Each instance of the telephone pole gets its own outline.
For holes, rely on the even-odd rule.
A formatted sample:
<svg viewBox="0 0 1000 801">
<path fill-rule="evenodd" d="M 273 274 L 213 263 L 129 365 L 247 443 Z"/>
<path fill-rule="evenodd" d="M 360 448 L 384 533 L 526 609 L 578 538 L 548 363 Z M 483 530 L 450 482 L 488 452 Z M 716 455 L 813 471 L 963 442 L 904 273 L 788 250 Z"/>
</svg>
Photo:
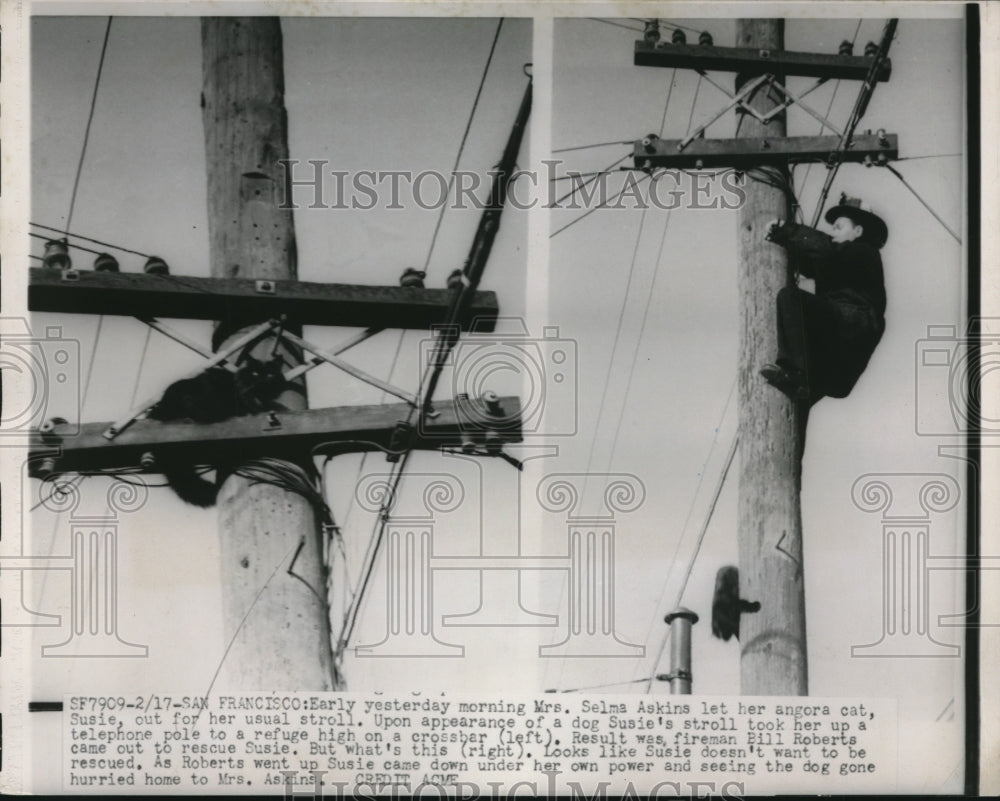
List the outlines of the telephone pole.
<svg viewBox="0 0 1000 801">
<path fill-rule="evenodd" d="M 220 675 L 220 686 L 244 690 L 301 690 L 324 691 L 333 689 L 332 656 L 320 531 L 316 512 L 302 496 L 269 484 L 253 484 L 243 477 L 225 476 L 218 498 L 225 643 L 232 641 Z M 202 19 L 203 73 L 203 116 L 207 163 L 211 270 L 216 278 L 295 279 L 297 274 L 292 210 L 280 209 L 279 160 L 288 159 L 287 116 L 284 104 L 283 51 L 279 19 L 222 17 Z M 308 407 L 303 381 L 278 398 L 289 409 L 300 410 Z M 254 320 L 223 321 L 215 339 L 229 340 Z M 253 355 L 267 359 L 275 345 L 273 338 L 258 345 Z M 282 346 L 279 350 L 289 364 L 299 364 L 302 355 Z"/>
<path fill-rule="evenodd" d="M 738 382 L 740 462 L 738 521 L 740 597 L 761 603 L 760 612 L 741 617 L 741 692 L 746 695 L 807 695 L 807 662 L 800 495 L 802 451 L 807 411 L 767 385 L 757 371 L 777 353 L 775 298 L 779 290 L 792 281 L 784 249 L 765 241 L 766 224 L 773 219 L 789 219 L 790 205 L 782 190 L 748 178 L 745 183 L 746 198 L 740 212 L 738 287 L 740 302 L 739 378 Z M 737 21 L 737 46 L 773 53 L 783 50 L 783 20 L 772 19 L 742 19 Z M 743 114 L 738 137 L 775 139 L 786 135 L 785 114 L 777 115 L 766 125 L 750 114 Z M 766 82 L 747 101 L 757 111 L 766 112 L 778 105 Z M 755 75 L 738 74 L 736 90 Z"/>
</svg>

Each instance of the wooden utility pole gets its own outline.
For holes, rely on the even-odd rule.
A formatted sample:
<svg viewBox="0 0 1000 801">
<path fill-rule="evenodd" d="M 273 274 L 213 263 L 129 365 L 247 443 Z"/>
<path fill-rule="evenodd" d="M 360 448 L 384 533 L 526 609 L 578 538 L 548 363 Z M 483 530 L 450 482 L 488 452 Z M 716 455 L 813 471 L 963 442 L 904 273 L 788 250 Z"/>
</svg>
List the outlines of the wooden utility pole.
<svg viewBox="0 0 1000 801">
<path fill-rule="evenodd" d="M 296 250 L 291 209 L 281 209 L 280 160 L 288 159 L 287 116 L 284 105 L 283 52 L 279 19 L 225 17 L 202 20 L 203 66 L 203 118 L 206 146 L 212 275 L 219 278 L 296 279 Z M 224 662 L 218 686 L 246 690 L 333 690 L 328 611 L 317 514 L 303 497 L 269 484 L 255 484 L 232 474 L 225 479 L 218 496 L 225 642 L 236 636 Z M 285 392 L 279 400 L 291 409 L 307 408 L 304 383 L 300 380 L 296 391 Z M 266 358 L 274 346 L 273 339 L 260 344 L 255 355 Z M 287 361 L 298 364 L 301 355 L 282 348 Z M 229 339 L 239 330 L 225 329 Z"/>
<path fill-rule="evenodd" d="M 807 667 L 800 497 L 802 447 L 806 412 L 765 382 L 758 372 L 760 366 L 773 361 L 777 352 L 775 301 L 778 291 L 792 280 L 784 250 L 764 240 L 766 225 L 771 219 L 789 219 L 789 201 L 781 190 L 749 178 L 745 183 L 746 199 L 740 213 L 740 250 L 738 284 L 740 302 L 739 405 L 740 476 L 738 510 L 740 597 L 761 603 L 760 612 L 741 616 L 741 693 L 748 695 L 807 695 Z M 783 50 L 783 20 L 745 19 L 737 21 L 737 47 L 773 52 Z M 739 138 L 773 138 L 786 136 L 785 114 L 777 115 L 766 126 L 749 114 L 743 114 Z M 778 105 L 765 84 L 755 92 L 748 105 L 764 113 Z M 752 72 L 737 76 L 737 87 L 754 76 Z"/>
</svg>

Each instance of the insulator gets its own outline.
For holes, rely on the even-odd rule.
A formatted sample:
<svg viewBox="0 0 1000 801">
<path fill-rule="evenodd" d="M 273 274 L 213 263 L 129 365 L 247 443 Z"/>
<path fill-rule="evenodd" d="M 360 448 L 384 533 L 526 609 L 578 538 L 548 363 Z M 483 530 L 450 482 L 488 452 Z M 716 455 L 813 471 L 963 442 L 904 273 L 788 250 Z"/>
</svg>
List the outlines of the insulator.
<svg viewBox="0 0 1000 801">
<path fill-rule="evenodd" d="M 642 143 L 643 147 L 647 152 L 651 153 L 655 151 L 655 142 L 659 139 L 658 135 L 654 133 L 651 133 L 643 138 Z"/>
<path fill-rule="evenodd" d="M 699 45 L 707 46 L 711 46 L 715 43 L 712 36 L 708 31 L 703 31 L 699 36 Z"/>
<path fill-rule="evenodd" d="M 144 267 L 144 272 L 151 275 L 169 275 L 169 268 L 166 262 L 158 256 L 150 256 L 147 261 Z"/>
<path fill-rule="evenodd" d="M 490 415 L 499 416 L 503 415 L 503 410 L 501 406 L 499 397 L 495 392 L 487 390 L 481 397 L 481 399 L 487 411 Z"/>
<path fill-rule="evenodd" d="M 488 453 L 492 455 L 498 455 L 502 450 L 503 442 L 498 432 L 490 430 L 486 432 L 485 439 L 485 446 Z"/>
<path fill-rule="evenodd" d="M 876 132 L 876 136 L 880 145 L 884 147 L 889 145 L 887 133 L 884 129 L 878 129 Z"/>
<path fill-rule="evenodd" d="M 69 253 L 68 244 L 66 239 L 52 240 L 46 242 L 44 247 L 43 266 L 50 269 L 67 270 L 72 267 L 72 263 Z"/>
<path fill-rule="evenodd" d="M 676 27 L 671 34 L 671 39 L 672 43 L 678 45 L 682 45 L 686 44 L 687 40 L 686 33 L 682 30 Z"/>
<path fill-rule="evenodd" d="M 854 46 L 852 42 L 848 40 L 843 40 L 839 46 L 838 54 L 842 56 L 851 56 L 853 53 L 853 48 Z"/>
<path fill-rule="evenodd" d="M 469 434 L 465 433 L 461 433 L 461 449 L 463 453 L 470 454 L 474 453 L 476 449 L 475 443 Z"/>
<path fill-rule="evenodd" d="M 140 460 L 140 464 L 143 470 L 152 470 L 156 464 L 156 460 L 152 452 L 147 451 L 142 453 Z"/>
<path fill-rule="evenodd" d="M 448 277 L 446 284 L 448 289 L 453 290 L 461 289 L 464 283 L 464 275 L 462 269 L 455 269 Z"/>
<path fill-rule="evenodd" d="M 658 20 L 650 20 L 645 22 L 644 38 L 647 43 L 655 46 L 660 40 L 660 30 Z"/>
<path fill-rule="evenodd" d="M 45 457 L 40 462 L 37 471 L 37 475 L 43 479 L 53 475 L 56 471 L 56 461 L 54 457 Z"/>
<path fill-rule="evenodd" d="M 399 278 L 401 287 L 411 287 L 424 288 L 424 279 L 426 276 L 426 272 L 412 267 L 407 267 Z"/>
<path fill-rule="evenodd" d="M 101 253 L 95 258 L 93 267 L 94 271 L 119 273 L 119 262 L 115 257 L 107 253 Z"/>
<path fill-rule="evenodd" d="M 869 41 L 865 46 L 864 55 L 867 57 L 873 57 L 877 55 L 879 49 L 877 45 L 873 42 Z"/>
<path fill-rule="evenodd" d="M 66 418 L 54 417 L 45 421 L 39 428 L 39 433 L 44 436 L 54 433 L 57 426 L 61 424 L 66 424 L 67 422 Z"/>
</svg>

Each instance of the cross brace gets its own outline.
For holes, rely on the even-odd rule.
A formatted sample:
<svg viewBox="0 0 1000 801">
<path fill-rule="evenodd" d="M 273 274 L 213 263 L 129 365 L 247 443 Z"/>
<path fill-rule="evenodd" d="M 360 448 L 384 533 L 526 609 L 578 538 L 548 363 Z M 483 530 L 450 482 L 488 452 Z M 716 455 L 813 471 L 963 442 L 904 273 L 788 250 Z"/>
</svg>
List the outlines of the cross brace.
<svg viewBox="0 0 1000 801">
<path fill-rule="evenodd" d="M 218 464 L 265 456 L 300 460 L 303 454 L 322 455 L 410 447 L 427 450 L 471 444 L 491 447 L 521 441 L 521 407 L 519 398 L 512 396 L 499 398 L 490 411 L 479 401 L 464 399 L 435 404 L 435 414 L 414 427 L 410 439 L 400 438 L 398 424 L 409 416 L 409 404 L 381 404 L 267 413 L 238 417 L 212 424 L 139 420 L 112 441 L 102 436 L 109 423 L 84 423 L 74 435 L 72 426 L 56 423 L 45 433 L 31 433 L 29 474 L 39 478 L 71 472 L 90 473 L 102 471 L 159 472 L 155 463 L 143 465 L 143 455 L 149 453 L 196 464 Z"/>
<path fill-rule="evenodd" d="M 686 144 L 687 140 L 670 140 L 651 137 L 635 141 L 633 156 L 636 170 L 644 170 L 657 167 L 672 168 L 692 168 L 727 167 L 746 169 L 765 164 L 785 164 L 802 162 L 838 160 L 842 162 L 881 163 L 898 158 L 898 137 L 894 134 L 866 134 L 855 136 L 846 150 L 837 152 L 841 137 L 829 136 L 720 139 L 696 139 Z"/>
<path fill-rule="evenodd" d="M 298 325 L 332 325 L 350 327 L 409 328 L 425 329 L 445 322 L 453 290 L 410 287 L 315 283 L 285 280 L 273 281 L 148 275 L 144 273 L 120 273 L 29 268 L 28 307 L 31 311 L 215 320 L 234 319 L 265 319 L 284 316 Z M 476 292 L 469 311 L 460 322 L 466 330 L 475 321 L 477 331 L 492 332 L 499 309 L 495 292 Z"/>
<path fill-rule="evenodd" d="M 678 44 L 662 42 L 654 46 L 643 40 L 635 41 L 634 65 L 731 72 L 751 72 L 755 70 L 777 73 L 787 76 L 802 76 L 828 79 L 865 80 L 875 60 L 874 56 L 850 56 L 834 54 L 808 53 L 779 50 L 773 51 L 747 48 Z M 875 79 L 886 82 L 891 76 L 891 63 L 887 58 Z"/>
</svg>

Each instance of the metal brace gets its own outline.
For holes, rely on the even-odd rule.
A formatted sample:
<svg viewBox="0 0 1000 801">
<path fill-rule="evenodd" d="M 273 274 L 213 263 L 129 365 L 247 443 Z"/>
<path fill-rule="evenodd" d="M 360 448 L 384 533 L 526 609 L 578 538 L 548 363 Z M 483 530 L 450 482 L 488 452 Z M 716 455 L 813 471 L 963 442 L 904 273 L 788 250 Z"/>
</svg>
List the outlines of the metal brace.
<svg viewBox="0 0 1000 801">
<path fill-rule="evenodd" d="M 702 135 L 707 128 L 733 107 L 737 106 L 745 113 L 749 114 L 765 125 L 792 105 L 797 104 L 805 111 L 816 119 L 824 126 L 839 135 L 844 135 L 833 123 L 803 102 L 803 98 L 827 82 L 827 78 L 821 78 L 812 86 L 798 96 L 794 95 L 771 74 L 762 75 L 744 85 L 739 92 L 734 94 L 702 70 L 697 71 L 701 77 L 728 97 L 731 101 L 707 122 L 698 128 L 678 145 L 678 151 L 682 150 L 692 141 Z M 764 81 L 777 88 L 784 96 L 786 100 L 767 113 L 762 113 L 751 107 L 745 102 L 746 97 L 760 86 Z"/>
<path fill-rule="evenodd" d="M 209 359 L 201 368 L 186 376 L 190 378 L 199 375 L 205 370 L 228 360 L 231 356 L 268 335 L 279 323 L 275 320 L 270 320 L 255 327 Z M 136 419 L 149 410 L 159 401 L 160 395 L 144 402 L 131 410 L 127 416 L 109 426 L 102 434 L 108 441 L 113 439 L 132 424 Z"/>
</svg>

